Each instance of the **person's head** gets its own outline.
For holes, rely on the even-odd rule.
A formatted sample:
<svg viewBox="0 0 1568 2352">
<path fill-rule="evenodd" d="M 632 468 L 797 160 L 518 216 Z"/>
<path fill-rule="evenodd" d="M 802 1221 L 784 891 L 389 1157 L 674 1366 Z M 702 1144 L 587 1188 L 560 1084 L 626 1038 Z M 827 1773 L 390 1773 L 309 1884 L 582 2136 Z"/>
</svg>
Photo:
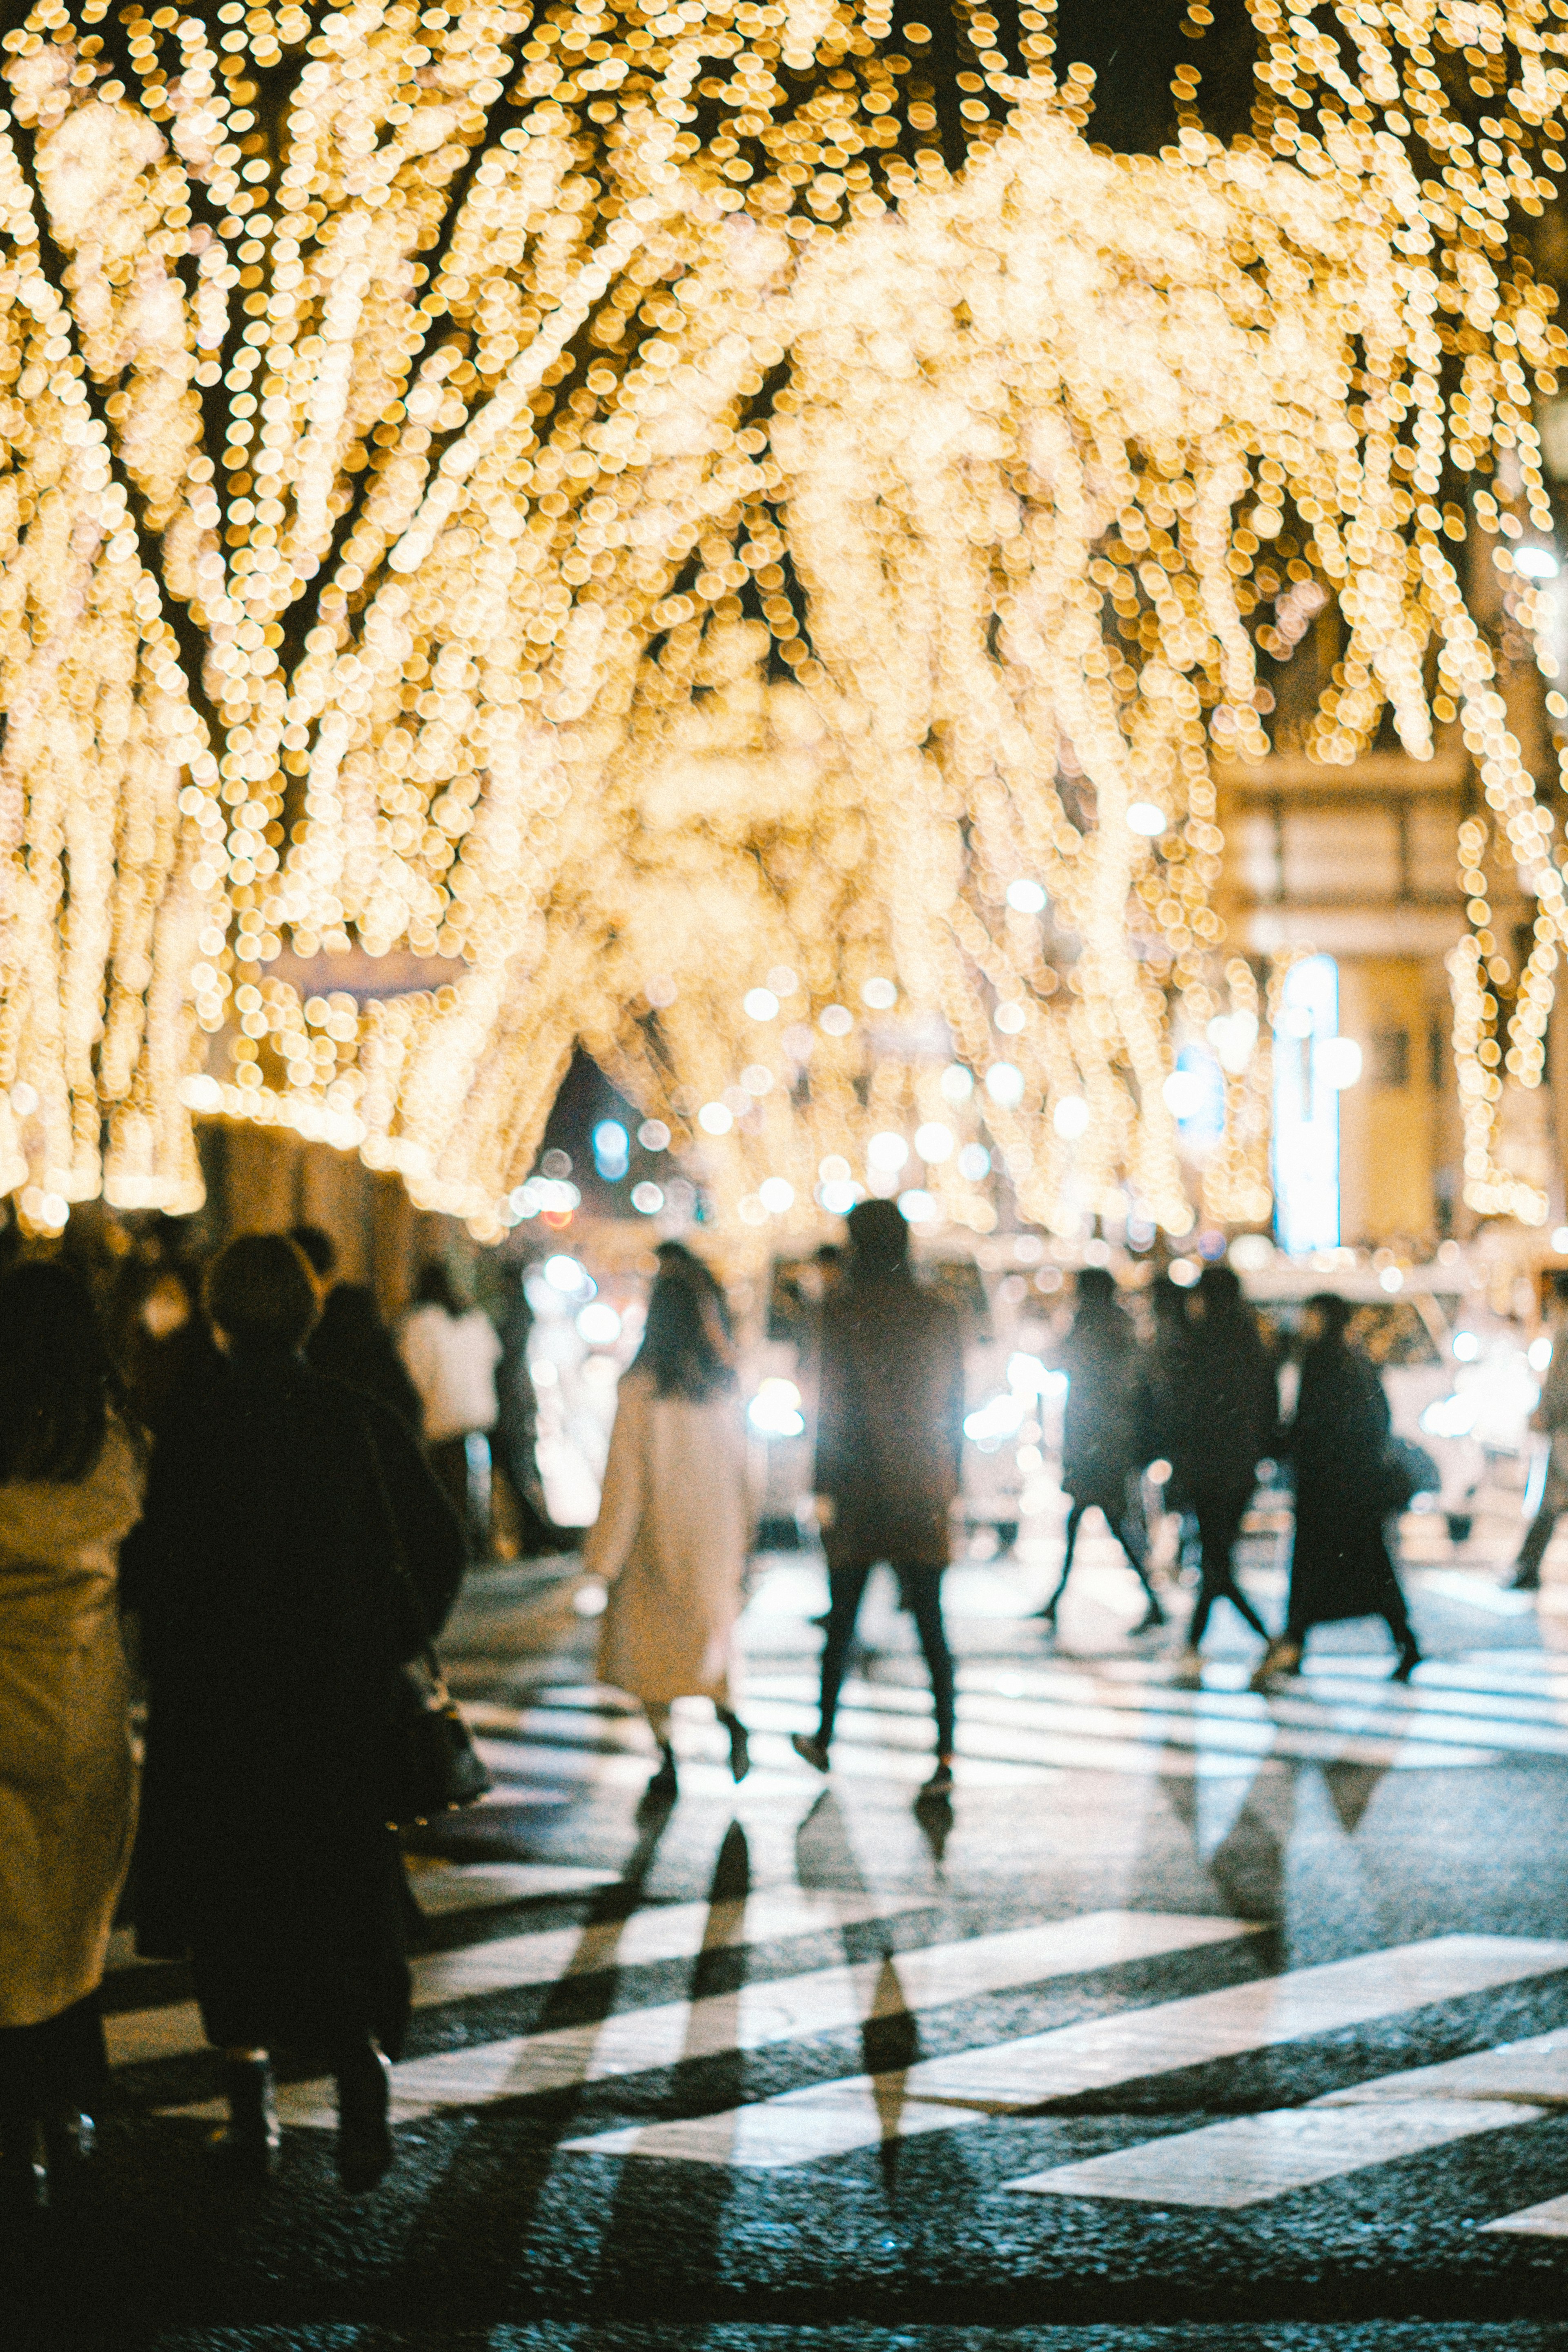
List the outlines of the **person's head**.
<svg viewBox="0 0 1568 2352">
<path fill-rule="evenodd" d="M 910 1251 L 910 1230 L 906 1218 L 893 1201 L 871 1197 L 854 1205 L 846 1220 L 850 1249 L 849 1272 L 851 1278 L 862 1279 L 908 1272 Z"/>
<path fill-rule="evenodd" d="M 245 1353 L 290 1354 L 298 1350 L 317 1318 L 319 1296 L 312 1271 L 295 1242 L 285 1234 L 249 1234 L 237 1237 L 219 1253 L 208 1271 L 205 1286 L 205 1307 L 216 1330 L 235 1350 Z"/>
<path fill-rule="evenodd" d="M 717 1315 L 721 1331 L 727 1339 L 731 1334 L 731 1321 L 727 1296 L 721 1284 L 707 1261 L 679 1241 L 666 1241 L 658 1245 L 656 1254 L 661 1275 L 691 1280 L 709 1297 Z"/>
<path fill-rule="evenodd" d="M 1165 1273 L 1155 1276 L 1150 1286 L 1149 1305 L 1157 1328 L 1162 1333 L 1175 1332 L 1184 1328 L 1188 1319 L 1188 1294 Z"/>
<path fill-rule="evenodd" d="M 1114 1278 L 1108 1267 L 1086 1266 L 1077 1272 L 1075 1279 L 1075 1301 L 1079 1311 L 1102 1315 L 1116 1305 L 1116 1287 Z"/>
<path fill-rule="evenodd" d="M 305 1257 L 318 1281 L 323 1287 L 330 1284 L 336 1269 L 338 1255 L 336 1245 L 330 1234 L 322 1228 L 313 1223 L 300 1223 L 291 1227 L 289 1236 Z"/>
<path fill-rule="evenodd" d="M 90 1296 L 77 1277 L 59 1264 L 33 1261 L 16 1265 L 0 1282 L 0 1480 L 26 1479 L 72 1485 L 88 1475 L 98 1460 L 105 1437 L 113 1377 Z"/>
<path fill-rule="evenodd" d="M 1301 1333 L 1306 1344 L 1340 1343 L 1355 1310 L 1352 1303 L 1337 1294 L 1321 1291 L 1306 1300 L 1302 1317 Z"/>
<path fill-rule="evenodd" d="M 341 1283 L 334 1285 L 322 1304 L 317 1340 L 331 1339 L 346 1343 L 379 1341 L 391 1344 L 370 1288 L 362 1285 Z M 314 1361 L 317 1341 L 312 1341 L 312 1358 Z"/>
<path fill-rule="evenodd" d="M 664 1259 L 650 1292 L 642 1341 L 631 1369 L 651 1374 L 658 1395 L 701 1402 L 731 1384 L 733 1377 L 726 1332 L 720 1312 L 717 1285 L 708 1269 L 686 1252 L 683 1259 Z"/>
<path fill-rule="evenodd" d="M 1202 1319 L 1212 1327 L 1234 1323 L 1243 1313 L 1243 1296 L 1239 1279 L 1234 1269 L 1225 1265 L 1215 1264 L 1204 1265 L 1195 1290 L 1194 1303 Z"/>
<path fill-rule="evenodd" d="M 437 1307 L 452 1318 L 460 1317 L 466 1310 L 466 1306 L 448 1265 L 443 1257 L 429 1256 L 421 1262 L 414 1287 L 415 1305 Z"/>
</svg>

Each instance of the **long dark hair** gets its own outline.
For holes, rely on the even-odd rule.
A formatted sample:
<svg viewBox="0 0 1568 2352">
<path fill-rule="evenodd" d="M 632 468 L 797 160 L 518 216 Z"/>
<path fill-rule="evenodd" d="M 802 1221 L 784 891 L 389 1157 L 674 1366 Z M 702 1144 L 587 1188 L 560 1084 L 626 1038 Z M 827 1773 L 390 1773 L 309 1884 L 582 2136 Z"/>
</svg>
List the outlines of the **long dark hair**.
<svg viewBox="0 0 1568 2352">
<path fill-rule="evenodd" d="M 630 1369 L 650 1374 L 659 1398 L 679 1397 L 699 1403 L 733 1385 L 734 1377 L 710 1276 L 705 1281 L 683 1265 L 667 1259 L 655 1281 L 649 1298 L 643 1340 Z"/>
<path fill-rule="evenodd" d="M 22 1263 L 0 1280 L 0 1484 L 20 1479 L 74 1485 L 89 1475 L 102 1452 L 116 1383 L 90 1296 L 76 1276 L 56 1262 Z"/>
</svg>

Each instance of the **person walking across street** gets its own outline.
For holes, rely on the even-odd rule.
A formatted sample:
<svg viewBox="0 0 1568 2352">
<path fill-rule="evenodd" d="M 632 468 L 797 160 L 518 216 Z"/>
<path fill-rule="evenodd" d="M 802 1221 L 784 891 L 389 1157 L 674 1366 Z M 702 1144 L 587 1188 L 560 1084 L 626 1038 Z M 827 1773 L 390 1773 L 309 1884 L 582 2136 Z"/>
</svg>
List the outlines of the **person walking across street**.
<svg viewBox="0 0 1568 2352">
<path fill-rule="evenodd" d="M 1225 1598 L 1261 1640 L 1269 1638 L 1263 1622 L 1236 1580 L 1234 1556 L 1242 1521 L 1255 1490 L 1258 1462 L 1274 1448 L 1278 1421 L 1278 1394 L 1275 1375 L 1237 1275 L 1227 1265 L 1205 1265 L 1191 1302 L 1189 1324 L 1181 1352 L 1172 1436 L 1173 1475 L 1197 1520 L 1201 1550 L 1200 1583 L 1181 1667 L 1187 1674 L 1202 1673 L 1201 1643 L 1215 1602 Z"/>
<path fill-rule="evenodd" d="M 1515 1566 L 1512 1589 L 1530 1592 L 1540 1588 L 1542 1565 L 1559 1517 L 1568 1506 L 1568 1270 L 1560 1270 L 1552 1276 L 1551 1333 L 1552 1353 L 1531 1426 L 1548 1436 L 1550 1451 L 1541 1504 L 1523 1541 Z"/>
<path fill-rule="evenodd" d="M 413 1307 L 405 1319 L 400 1337 L 402 1357 L 421 1401 L 423 1431 L 432 1467 L 445 1486 L 462 1522 L 470 1559 L 482 1556 L 489 1530 L 476 1497 L 470 1444 L 477 1440 L 488 1458 L 489 1437 L 500 1414 L 495 1373 L 502 1353 L 500 1339 L 488 1316 L 460 1296 L 445 1262 L 431 1257 L 419 1268 Z"/>
<path fill-rule="evenodd" d="M 651 1292 L 641 1346 L 620 1382 L 599 1512 L 582 1550 L 584 1569 L 609 1587 L 599 1642 L 598 1679 L 639 1699 L 659 1747 L 661 1762 L 647 1792 L 655 1800 L 673 1800 L 678 1790 L 669 1708 L 678 1696 L 708 1697 L 730 1738 L 731 1776 L 739 1782 L 750 1769 L 746 1731 L 736 1711 L 735 1634 L 751 1535 L 745 1431 L 731 1353 L 709 1270 L 686 1255 L 663 1257 Z"/>
<path fill-rule="evenodd" d="M 1307 1301 L 1302 1325 L 1303 1347 L 1296 1413 L 1279 1441 L 1295 1470 L 1295 1527 L 1286 1625 L 1282 1636 L 1271 1643 L 1252 1680 L 1254 1689 L 1267 1689 L 1275 1676 L 1298 1671 L 1310 1631 L 1319 1623 L 1371 1615 L 1383 1616 L 1399 1652 L 1393 1679 L 1407 1682 L 1421 1656 L 1387 1547 L 1389 1406 L 1373 1365 L 1347 1344 L 1345 1333 L 1354 1307 L 1337 1295 L 1321 1293 Z"/>
<path fill-rule="evenodd" d="M 64 2195 L 91 2147 L 106 2069 L 99 1997 L 116 1906 L 131 1856 L 136 1795 L 126 1674 L 117 1609 L 117 1549 L 140 1513 L 143 1475 L 140 1449 L 120 1412 L 106 1349 L 87 1293 L 62 1266 L 26 1262 L 0 1281 L 0 2136 L 4 2204 L 12 2221 Z"/>
<path fill-rule="evenodd" d="M 892 1567 L 919 1639 L 931 1683 L 938 1757 L 925 1792 L 942 1795 L 952 1786 L 955 1681 L 941 1612 L 940 1578 L 951 1557 L 951 1508 L 960 1491 L 964 1391 L 961 1328 L 952 1303 L 918 1285 L 910 1264 L 908 1223 L 893 1202 L 873 1198 L 858 1203 L 847 1216 L 850 1256 L 846 1282 L 824 1300 L 820 1328 L 815 1485 L 828 1569 L 829 1609 L 821 1664 L 819 1723 L 815 1736 L 794 1735 L 795 1749 L 816 1769 L 827 1771 L 838 1699 L 859 1608 L 873 1566 L 884 1560 Z"/>
<path fill-rule="evenodd" d="M 1165 1622 L 1165 1614 L 1148 1572 L 1145 1538 L 1136 1500 L 1136 1478 L 1142 1464 L 1143 1363 L 1131 1321 L 1117 1301 L 1113 1277 L 1106 1268 L 1084 1267 L 1076 1277 L 1076 1315 L 1056 1360 L 1069 1379 L 1063 1416 L 1062 1485 L 1070 1500 L 1058 1584 L 1038 1613 L 1052 1629 L 1071 1572 L 1079 1529 L 1089 1508 L 1098 1507 L 1144 1588 L 1148 1606 L 1134 1632 L 1143 1633 Z"/>
<path fill-rule="evenodd" d="M 352 2192 L 371 2187 L 391 2163 L 386 2056 L 399 2053 L 409 2006 L 400 1849 L 387 1821 L 386 1778 L 395 1673 L 440 1631 L 465 1563 L 458 1524 L 407 1427 L 390 1411 L 314 1371 L 300 1354 L 318 1307 L 309 1266 L 289 1239 L 256 1234 L 232 1241 L 209 1271 L 205 1304 L 227 1360 L 219 1378 L 168 1415 L 153 1449 L 143 1515 L 123 1549 L 126 1599 L 139 1614 L 149 1703 L 142 1832 L 137 1853 L 134 1924 L 143 1957 L 188 1957 L 205 2032 L 222 2053 L 230 2120 L 215 2146 L 237 2171 L 264 2176 L 279 2150 L 268 2053 L 278 2046 L 337 2076 L 339 2176 Z"/>
</svg>

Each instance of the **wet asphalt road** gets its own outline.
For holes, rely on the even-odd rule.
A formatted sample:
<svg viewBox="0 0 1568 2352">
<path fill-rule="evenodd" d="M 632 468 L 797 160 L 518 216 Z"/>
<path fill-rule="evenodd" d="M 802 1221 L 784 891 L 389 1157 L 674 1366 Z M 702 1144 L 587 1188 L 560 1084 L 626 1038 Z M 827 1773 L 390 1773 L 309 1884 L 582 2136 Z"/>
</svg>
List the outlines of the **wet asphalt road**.
<svg viewBox="0 0 1568 2352">
<path fill-rule="evenodd" d="M 499 1783 L 495 1801 L 425 1845 L 415 1865 L 422 1990 L 403 2071 L 398 2167 L 374 2195 L 349 2201 L 301 2091 L 276 2183 L 241 2195 L 214 2179 L 204 2148 L 212 2077 L 184 2017 L 180 1970 L 123 1965 L 110 1979 L 121 2062 L 91 2198 L 7 2263 L 0 2335 L 17 2345 L 236 2352 L 287 2347 L 1254 2347 L 1392 2352 L 1568 2345 L 1568 1614 L 1510 1608 L 1482 1550 L 1412 1580 L 1417 1621 L 1432 1658 L 1409 1701 L 1387 1693 L 1381 1626 L 1336 1628 L 1304 1692 L 1271 1708 L 1240 1690 L 1251 1649 L 1224 1628 L 1207 1694 L 1173 1690 L 1167 1646 L 1129 1638 L 1136 1594 L 1104 1550 L 1092 1554 L 1054 1654 L 1026 1614 L 1047 1578 L 1047 1552 L 952 1578 L 964 1757 L 952 1809 L 915 1806 L 929 1732 L 908 1626 L 879 1594 L 827 1788 L 789 1755 L 786 1730 L 808 1723 L 815 1570 L 787 1559 L 764 1574 L 748 1623 L 756 1769 L 736 1790 L 700 1707 L 680 1727 L 682 1792 L 672 1811 L 638 1810 L 652 1756 L 642 1726 L 591 1684 L 591 1625 L 573 1612 L 570 1583 L 508 1570 L 476 1579 L 447 1646 Z M 1524 2042 L 1505 2100 L 1416 2083 L 1416 2071 Z M 1068 2027 L 1080 2073 L 1018 2077 L 1009 2046 Z M 955 2063 L 1004 2050 L 1001 2102 L 949 2105 Z M 681 2121 L 699 2127 L 702 2161 L 653 2136 L 633 2152 L 564 2145 Z M 1459 1989 L 1422 1973 L 1436 1941 L 1489 1937 Z M 1299 1980 L 1326 2003 L 1259 2028 L 1254 1988 Z M 1018 2182 L 1133 2149 L 1133 2171 L 1032 2191 Z M 1316 2179 L 1291 2186 L 1300 2130 L 1340 2134 Z M 1398 2103 L 1304 2108 L 1405 2074 Z M 1351 1958 L 1372 1990 L 1346 2002 L 1333 1967 Z M 1279 1577 L 1263 1558 L 1253 1590 L 1277 1614 Z M 1267 2117 L 1265 2155 L 1234 2128 Z M 1562 2223 L 1514 2220 L 1563 2200 Z"/>
</svg>

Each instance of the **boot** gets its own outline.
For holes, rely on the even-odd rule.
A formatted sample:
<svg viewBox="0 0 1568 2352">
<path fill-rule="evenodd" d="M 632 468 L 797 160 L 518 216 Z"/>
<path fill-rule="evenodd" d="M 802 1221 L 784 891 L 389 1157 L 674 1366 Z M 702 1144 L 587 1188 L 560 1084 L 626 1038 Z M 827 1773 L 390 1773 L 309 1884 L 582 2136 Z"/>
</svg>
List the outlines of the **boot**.
<svg viewBox="0 0 1568 2352">
<path fill-rule="evenodd" d="M 281 2143 L 270 2061 L 264 2055 L 248 2058 L 226 2057 L 223 2062 L 224 2085 L 229 2106 L 229 2122 L 214 2134 L 210 2145 L 214 2154 L 230 2171 L 257 2179 L 268 2179 L 278 2169 Z"/>
<path fill-rule="evenodd" d="M 339 2120 L 337 2163 L 342 2184 L 350 2194 L 361 2194 L 377 2185 L 394 2162 L 395 2150 L 389 2125 L 390 2066 L 382 2053 L 367 2039 L 342 2055 L 336 2073 Z"/>
<path fill-rule="evenodd" d="M 21 2230 L 43 2213 L 47 2207 L 47 2174 L 39 2158 L 37 2121 L 32 2113 L 8 2105 L 0 2116 L 0 2132 L 4 2144 L 0 2160 L 0 2214 L 11 2228 Z"/>
<path fill-rule="evenodd" d="M 86 2186 L 86 2172 L 97 2147 L 96 2120 L 86 2113 L 74 2109 L 56 2111 L 45 2116 L 42 2129 L 50 2206 L 70 2206 Z"/>
</svg>

